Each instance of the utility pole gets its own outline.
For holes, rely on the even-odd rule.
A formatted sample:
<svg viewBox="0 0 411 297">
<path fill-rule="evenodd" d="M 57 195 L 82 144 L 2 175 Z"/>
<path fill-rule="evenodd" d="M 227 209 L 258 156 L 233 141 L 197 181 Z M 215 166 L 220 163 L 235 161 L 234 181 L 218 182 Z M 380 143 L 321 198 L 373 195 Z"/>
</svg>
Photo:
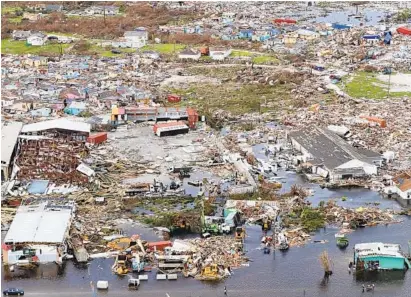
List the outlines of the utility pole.
<svg viewBox="0 0 411 297">
<path fill-rule="evenodd" d="M 106 6 L 103 5 L 103 10 L 104 20 L 104 24 L 106 27 Z"/>
<path fill-rule="evenodd" d="M 388 97 L 390 96 L 390 92 L 391 78 L 392 68 L 390 64 L 390 67 L 388 69 L 389 75 L 388 90 Z"/>
</svg>

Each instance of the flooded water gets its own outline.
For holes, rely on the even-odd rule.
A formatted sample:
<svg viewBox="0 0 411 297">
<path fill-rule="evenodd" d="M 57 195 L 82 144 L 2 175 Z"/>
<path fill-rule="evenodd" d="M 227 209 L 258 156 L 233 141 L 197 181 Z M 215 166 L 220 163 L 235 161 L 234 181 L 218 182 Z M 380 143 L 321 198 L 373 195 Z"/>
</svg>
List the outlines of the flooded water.
<svg viewBox="0 0 411 297">
<path fill-rule="evenodd" d="M 170 297 L 199 296 L 209 297 L 224 296 L 224 286 L 228 287 L 228 296 L 251 296 L 255 297 L 276 296 L 286 297 L 309 296 L 333 297 L 362 296 L 384 297 L 388 296 L 405 297 L 411 296 L 411 272 L 391 272 L 371 274 L 359 279 L 348 273 L 348 263 L 352 261 L 353 253 L 352 247 L 357 243 L 378 241 L 392 243 L 399 243 L 405 251 L 408 241 L 411 240 L 411 219 L 403 216 L 403 223 L 362 228 L 348 235 L 351 244 L 343 251 L 336 247 L 334 235 L 339 231 L 337 229 L 327 228 L 315 234 L 311 242 L 303 247 L 295 247 L 284 253 L 278 251 L 267 256 L 260 249 L 261 229 L 257 226 L 247 226 L 246 249 L 251 260 L 249 266 L 236 269 L 230 278 L 221 283 L 207 283 L 181 277 L 175 281 L 156 281 L 154 272 L 148 273 L 149 280 L 142 283 L 138 292 L 130 292 L 127 288 L 127 279 L 132 276 L 118 277 L 110 271 L 115 259 L 95 259 L 88 265 L 77 266 L 70 260 L 61 268 L 54 264 L 44 265 L 33 271 L 18 270 L 12 273 L 2 270 L 2 288 L 15 287 L 23 288 L 28 296 L 128 296 L 133 293 L 142 296 L 165 296 L 167 292 Z M 341 206 L 352 207 L 365 206 L 369 203 L 379 202 L 379 207 L 400 208 L 396 202 L 383 199 L 378 193 L 365 189 L 340 189 L 336 190 L 322 189 L 317 185 L 308 183 L 302 176 L 292 172 L 279 171 L 277 176 L 284 176 L 286 181 L 283 185 L 284 191 L 295 183 L 314 189 L 314 195 L 308 199 L 316 206 L 321 200 L 336 199 Z M 319 261 L 319 256 L 323 250 L 328 250 L 333 266 L 333 273 L 327 286 L 322 285 L 323 270 Z M 127 234 L 140 234 L 145 240 L 159 240 L 158 236 L 149 229 L 137 224 L 125 224 L 121 226 Z M 95 282 L 99 280 L 109 280 L 109 292 L 92 292 L 90 281 Z M 363 283 L 368 284 L 375 283 L 376 287 L 374 293 L 362 293 L 361 287 Z M 262 151 L 263 145 L 256 145 L 253 149 L 258 158 L 266 158 Z M 193 173 L 193 179 L 204 177 L 205 172 Z M 313 240 L 326 240 L 326 244 L 314 243 Z M 346 201 L 340 200 L 343 196 L 347 197 Z M 193 194 L 197 191 L 193 188 Z"/>
<path fill-rule="evenodd" d="M 342 11 L 335 11 L 331 12 L 326 16 L 322 16 L 315 18 L 315 22 L 320 23 L 337 23 L 351 25 L 355 26 L 359 26 L 361 23 L 368 26 L 378 25 L 380 20 L 384 20 L 386 13 L 383 11 L 372 9 L 364 8 L 366 9 L 359 9 L 359 13 L 365 17 L 358 19 L 352 17 L 356 12 L 356 8 L 353 8 Z"/>
<path fill-rule="evenodd" d="M 230 296 L 282 296 L 286 297 L 303 296 L 317 296 L 333 296 L 337 297 L 356 296 L 365 296 L 361 291 L 361 284 L 376 283 L 376 288 L 373 296 L 390 296 L 405 297 L 411 295 L 411 272 L 399 273 L 386 272 L 368 276 L 367 280 L 357 280 L 355 276 L 348 274 L 348 264 L 351 260 L 353 255 L 352 247 L 357 243 L 379 241 L 400 243 L 404 250 L 410 237 L 411 220 L 405 217 L 403 223 L 387 226 L 366 227 L 349 234 L 350 246 L 345 250 L 341 250 L 336 247 L 334 235 L 338 230 L 328 228 L 317 233 L 313 239 L 329 240 L 326 244 L 310 243 L 303 247 L 292 248 L 287 252 L 283 253 L 278 251 L 266 256 L 259 248 L 261 233 L 260 227 L 254 226 L 247 227 L 246 249 L 251 260 L 249 267 L 244 267 L 234 270 L 234 275 L 224 282 L 218 283 L 205 283 L 181 277 L 176 281 L 155 281 L 155 272 L 148 273 L 150 279 L 142 284 L 138 292 L 138 296 L 165 296 L 165 292 L 172 296 L 223 296 L 223 289 L 226 285 Z M 2 287 L 21 287 L 25 289 L 28 296 L 52 296 L 60 294 L 59 296 L 93 296 L 90 285 L 90 281 L 105 280 L 109 281 L 110 288 L 108 292 L 99 292 L 97 296 L 126 296 L 130 293 L 127 288 L 127 277 L 119 277 L 112 274 L 111 267 L 114 259 L 95 259 L 87 266 L 76 266 L 72 261 L 68 261 L 63 269 L 59 269 L 55 264 L 43 265 L 37 271 L 6 273 L 3 270 Z M 323 250 L 327 250 L 333 264 L 333 273 L 327 286 L 321 286 L 323 271 L 319 261 L 319 255 Z M 150 240 L 159 240 L 156 236 L 147 229 L 139 227 L 128 231 L 142 234 L 143 238 Z"/>
</svg>

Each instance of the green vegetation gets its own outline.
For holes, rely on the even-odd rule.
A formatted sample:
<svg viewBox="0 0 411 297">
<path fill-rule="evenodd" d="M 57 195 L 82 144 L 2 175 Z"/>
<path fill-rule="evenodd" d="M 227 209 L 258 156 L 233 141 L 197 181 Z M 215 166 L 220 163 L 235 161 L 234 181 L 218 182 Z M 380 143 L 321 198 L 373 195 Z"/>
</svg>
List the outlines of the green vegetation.
<svg viewBox="0 0 411 297">
<path fill-rule="evenodd" d="M 140 49 L 141 52 L 149 50 L 155 51 L 160 53 L 161 54 L 171 54 L 175 52 L 179 52 L 180 51 L 186 47 L 186 45 L 178 44 L 151 44 L 145 46 Z"/>
<path fill-rule="evenodd" d="M 3 39 L 1 42 L 1 50 L 3 54 L 15 54 L 19 55 L 30 54 L 46 55 L 51 54 L 51 55 L 60 54 L 60 46 L 64 50 L 70 46 L 67 44 L 47 44 L 43 46 L 30 46 L 26 44 L 26 41 L 15 41 L 8 39 Z"/>
<path fill-rule="evenodd" d="M 231 83 L 227 83 L 223 85 L 197 85 L 194 87 L 196 96 L 189 103 L 197 107 L 200 111 L 209 112 L 219 109 L 225 110 L 237 115 L 252 112 L 263 112 L 263 113 L 275 108 L 278 104 L 283 105 L 285 100 L 290 99 L 287 86 L 283 85 L 274 86 L 264 85 L 245 85 L 241 86 Z"/>
<path fill-rule="evenodd" d="M 314 209 L 307 207 L 303 209 L 303 210 L 300 217 L 302 225 L 307 231 L 311 232 L 315 231 L 320 228 L 324 227 L 325 223 L 325 219 L 323 215 L 319 210 Z"/>
<path fill-rule="evenodd" d="M 233 50 L 230 55 L 232 57 L 245 57 L 254 55 L 252 53 L 248 51 L 238 50 Z"/>
<path fill-rule="evenodd" d="M 411 20 L 411 9 L 407 9 L 409 8 L 405 9 L 399 12 L 398 13 L 396 17 L 396 20 L 399 22 L 405 22 L 409 20 L 410 18 Z"/>
<path fill-rule="evenodd" d="M 13 6 L 2 6 L 1 11 L 1 13 L 2 15 L 7 14 L 15 13 L 17 11 L 23 10 L 19 7 Z"/>
<path fill-rule="evenodd" d="M 193 75 L 201 75 L 210 77 L 215 78 L 225 79 L 232 78 L 234 73 L 240 70 L 246 68 L 243 66 L 234 66 L 229 68 L 223 67 L 194 67 L 187 69 L 188 74 Z"/>
<path fill-rule="evenodd" d="M 356 98 L 363 97 L 369 99 L 382 99 L 388 96 L 388 83 L 382 81 L 377 78 L 375 73 L 361 71 L 356 73 L 353 77 L 344 80 L 345 87 L 345 91 L 351 96 Z M 411 92 L 390 92 L 390 96 L 395 97 L 407 96 L 411 96 Z"/>
<path fill-rule="evenodd" d="M 136 49 L 130 48 L 120 48 L 116 50 L 118 50 L 122 53 L 118 54 L 116 54 L 112 52 L 112 48 L 110 47 L 103 47 L 96 45 L 92 45 L 90 49 L 92 52 L 103 57 L 123 57 L 125 54 L 130 53 L 135 53 L 136 51 Z"/>
<path fill-rule="evenodd" d="M 213 61 L 211 57 L 209 56 L 202 56 L 201 55 L 200 60 L 207 61 Z"/>
<path fill-rule="evenodd" d="M 13 23 L 18 24 L 22 22 L 22 18 L 24 17 L 21 16 L 15 16 L 17 17 L 10 18 L 7 20 L 11 23 Z"/>
<path fill-rule="evenodd" d="M 258 64 L 277 64 L 279 61 L 276 57 L 272 56 L 265 55 L 261 55 L 261 56 L 254 57 L 252 60 L 253 63 Z"/>
</svg>

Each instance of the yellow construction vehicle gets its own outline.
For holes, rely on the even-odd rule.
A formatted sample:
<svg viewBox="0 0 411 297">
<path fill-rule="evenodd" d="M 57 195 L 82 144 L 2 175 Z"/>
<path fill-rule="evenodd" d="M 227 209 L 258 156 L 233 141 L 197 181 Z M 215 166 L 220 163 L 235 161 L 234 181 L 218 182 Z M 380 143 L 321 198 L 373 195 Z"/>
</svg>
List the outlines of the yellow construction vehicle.
<svg viewBox="0 0 411 297">
<path fill-rule="evenodd" d="M 219 280 L 223 277 L 222 276 L 218 274 L 218 268 L 216 264 L 211 264 L 207 266 L 202 268 L 201 274 L 198 276 L 196 276 L 196 279 L 208 281 L 212 281 Z"/>
<path fill-rule="evenodd" d="M 237 227 L 235 231 L 235 239 L 238 241 L 243 241 L 245 237 L 245 228 L 243 227 Z"/>
<path fill-rule="evenodd" d="M 264 218 L 262 222 L 262 230 L 265 232 L 269 231 L 271 228 L 271 220 L 267 218 Z"/>
</svg>

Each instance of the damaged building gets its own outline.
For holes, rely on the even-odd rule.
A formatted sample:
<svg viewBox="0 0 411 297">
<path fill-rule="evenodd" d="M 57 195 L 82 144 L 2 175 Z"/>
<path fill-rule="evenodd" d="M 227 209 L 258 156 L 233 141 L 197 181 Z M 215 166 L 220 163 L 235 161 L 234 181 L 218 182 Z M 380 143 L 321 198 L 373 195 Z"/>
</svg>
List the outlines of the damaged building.
<svg viewBox="0 0 411 297">
<path fill-rule="evenodd" d="M 82 158 L 88 155 L 88 150 L 86 146 L 86 140 L 90 133 L 90 124 L 79 122 L 75 122 L 65 119 L 58 119 L 49 121 L 40 122 L 24 126 L 19 137 L 19 152 L 16 162 L 17 175 L 20 180 L 44 179 L 53 181 L 57 184 L 69 183 L 74 184 L 81 184 L 87 182 L 88 178 L 77 170 Z"/>
<path fill-rule="evenodd" d="M 378 174 L 378 168 L 382 163 L 382 159 L 381 155 L 369 150 L 355 148 L 345 141 L 332 131 L 317 127 L 313 127 L 290 133 L 289 138 L 293 148 L 301 154 L 294 157 L 295 163 L 311 168 L 311 173 L 316 174 L 331 181 L 354 178 L 361 178 Z"/>
<path fill-rule="evenodd" d="M 33 264 L 54 262 L 61 263 L 67 252 L 67 245 L 66 241 L 68 237 L 72 219 L 75 209 L 74 202 L 64 200 L 58 201 L 44 200 L 40 200 L 33 204 L 23 205 L 19 207 L 2 244 L 3 263 L 11 265 L 16 264 L 19 266 L 28 266 Z"/>
<path fill-rule="evenodd" d="M 388 187 L 384 190 L 385 194 L 390 198 L 394 198 L 404 207 L 406 207 L 411 208 L 411 171 L 407 171 L 409 172 L 403 172 L 394 177 L 392 181 L 393 181 L 393 185 Z"/>
<path fill-rule="evenodd" d="M 13 165 L 14 156 L 16 155 L 17 147 L 17 143 L 19 134 L 24 124 L 20 122 L 3 122 L 1 128 L 2 133 L 1 156 L 1 180 L 5 181 L 9 179 Z"/>
</svg>

